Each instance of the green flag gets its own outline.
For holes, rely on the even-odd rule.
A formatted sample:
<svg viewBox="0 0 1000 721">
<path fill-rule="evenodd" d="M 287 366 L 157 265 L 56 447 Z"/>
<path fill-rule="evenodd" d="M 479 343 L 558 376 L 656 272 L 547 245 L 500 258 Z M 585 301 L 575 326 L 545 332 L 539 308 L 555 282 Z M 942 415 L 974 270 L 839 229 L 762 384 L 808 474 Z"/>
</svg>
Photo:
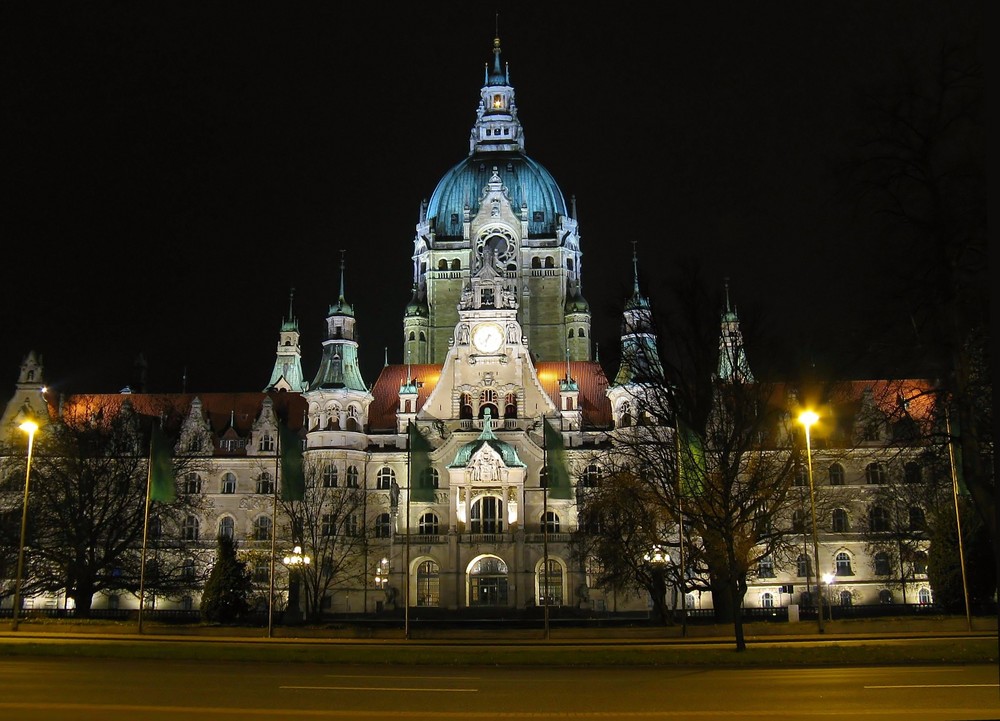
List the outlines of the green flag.
<svg viewBox="0 0 1000 721">
<path fill-rule="evenodd" d="M 283 501 L 303 501 L 305 492 L 305 482 L 303 466 L 303 454 L 301 441 L 297 434 L 291 430 L 279 420 L 278 424 L 281 474 L 280 484 L 281 490 L 281 497 Z"/>
<path fill-rule="evenodd" d="M 411 499 L 418 502 L 434 502 L 434 488 L 431 461 L 429 455 L 431 448 L 430 444 L 414 423 L 410 421 L 408 429 L 409 469 Z"/>
<path fill-rule="evenodd" d="M 568 468 L 562 434 L 552 427 L 547 420 L 543 418 L 544 430 L 544 446 L 547 492 L 552 499 L 572 499 L 572 492 Z"/>
<path fill-rule="evenodd" d="M 149 500 L 171 503 L 176 500 L 176 490 L 175 477 L 170 444 L 159 425 L 154 423 L 152 430 L 150 443 L 149 488 Z"/>
<path fill-rule="evenodd" d="M 682 494 L 689 495 L 695 494 L 702 486 L 706 472 L 704 449 L 702 440 L 696 432 L 678 417 L 676 421 L 679 483 Z"/>
</svg>

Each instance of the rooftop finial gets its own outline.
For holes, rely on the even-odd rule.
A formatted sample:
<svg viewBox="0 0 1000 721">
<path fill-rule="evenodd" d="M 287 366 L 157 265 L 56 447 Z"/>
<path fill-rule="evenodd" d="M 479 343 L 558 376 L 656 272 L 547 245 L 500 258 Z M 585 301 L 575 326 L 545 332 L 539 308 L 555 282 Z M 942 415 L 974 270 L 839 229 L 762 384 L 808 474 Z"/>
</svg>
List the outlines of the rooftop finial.
<svg viewBox="0 0 1000 721">
<path fill-rule="evenodd" d="M 633 254 L 632 258 L 633 262 L 634 280 L 634 291 L 637 295 L 639 292 L 638 274 L 637 265 L 637 240 L 632 240 L 633 248 Z"/>
<path fill-rule="evenodd" d="M 290 322 L 293 318 L 293 301 L 295 289 L 292 286 L 290 289 L 289 302 L 289 306 L 288 319 Z"/>
<path fill-rule="evenodd" d="M 344 257 L 347 250 L 341 250 L 340 279 L 340 290 L 339 299 L 342 306 L 345 299 L 345 283 L 344 279 L 345 263 Z"/>
<path fill-rule="evenodd" d="M 729 279 L 727 276 L 724 280 L 724 287 L 726 307 L 726 312 L 729 313 L 731 312 L 729 293 Z"/>
</svg>

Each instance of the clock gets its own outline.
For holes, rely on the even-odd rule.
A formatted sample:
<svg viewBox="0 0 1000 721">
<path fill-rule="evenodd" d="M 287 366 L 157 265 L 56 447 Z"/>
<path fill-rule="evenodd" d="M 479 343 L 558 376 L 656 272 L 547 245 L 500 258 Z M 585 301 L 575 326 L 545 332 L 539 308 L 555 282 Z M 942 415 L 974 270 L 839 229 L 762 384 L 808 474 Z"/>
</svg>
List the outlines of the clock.
<svg viewBox="0 0 1000 721">
<path fill-rule="evenodd" d="M 473 329 L 472 340 L 474 345 L 480 352 L 489 354 L 494 353 L 500 348 L 503 343 L 503 332 L 501 327 L 494 323 L 483 323 L 478 325 Z"/>
</svg>

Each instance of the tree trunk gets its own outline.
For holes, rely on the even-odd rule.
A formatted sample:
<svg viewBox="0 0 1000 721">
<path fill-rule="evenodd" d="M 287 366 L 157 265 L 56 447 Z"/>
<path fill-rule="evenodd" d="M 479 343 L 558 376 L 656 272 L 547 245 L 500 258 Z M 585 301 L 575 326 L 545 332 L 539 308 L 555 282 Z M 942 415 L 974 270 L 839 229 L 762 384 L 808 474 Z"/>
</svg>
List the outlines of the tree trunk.
<svg viewBox="0 0 1000 721">
<path fill-rule="evenodd" d="M 67 595 L 73 599 L 75 607 L 75 616 L 78 618 L 89 618 L 91 614 L 92 605 L 94 593 L 94 588 L 92 583 L 88 583 L 78 582 L 75 588 L 69 591 Z"/>
</svg>

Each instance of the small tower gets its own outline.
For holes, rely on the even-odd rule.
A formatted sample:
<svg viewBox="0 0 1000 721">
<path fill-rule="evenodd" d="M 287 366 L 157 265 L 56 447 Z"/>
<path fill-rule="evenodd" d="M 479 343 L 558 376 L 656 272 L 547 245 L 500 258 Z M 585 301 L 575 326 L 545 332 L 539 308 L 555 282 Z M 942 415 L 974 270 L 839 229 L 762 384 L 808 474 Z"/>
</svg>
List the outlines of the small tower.
<svg viewBox="0 0 1000 721">
<path fill-rule="evenodd" d="M 293 316 L 293 306 L 294 288 L 290 290 L 288 318 L 283 320 L 280 331 L 275 363 L 270 379 L 264 390 L 289 391 L 300 392 L 306 390 L 308 385 L 303 376 L 301 364 L 301 356 L 300 337 L 297 319 Z"/>
<path fill-rule="evenodd" d="M 637 254 L 634 248 L 633 255 L 634 286 L 632 296 L 625 305 L 622 325 L 620 365 L 614 380 L 608 389 L 607 394 L 611 402 L 615 425 L 621 427 L 631 425 L 646 402 L 649 392 L 657 393 L 665 381 L 663 366 L 658 353 L 656 335 L 649 302 L 640 292 L 637 267 Z"/>
<path fill-rule="evenodd" d="M 717 375 L 718 379 L 725 382 L 754 383 L 754 379 L 748 361 L 741 331 L 737 311 L 730 306 L 728 277 L 724 284 L 725 298 L 725 310 L 722 315 L 719 348 L 719 355 Z"/>
</svg>

